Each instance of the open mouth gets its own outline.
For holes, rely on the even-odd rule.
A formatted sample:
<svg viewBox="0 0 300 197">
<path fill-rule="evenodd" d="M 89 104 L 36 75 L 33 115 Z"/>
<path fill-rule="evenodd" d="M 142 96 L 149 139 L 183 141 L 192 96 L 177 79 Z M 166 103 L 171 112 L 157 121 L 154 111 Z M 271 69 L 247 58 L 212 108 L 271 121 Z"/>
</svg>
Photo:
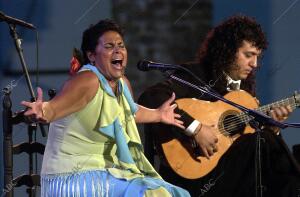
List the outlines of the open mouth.
<svg viewBox="0 0 300 197">
<path fill-rule="evenodd" d="M 115 65 L 119 65 L 117 64 L 122 65 L 122 60 L 112 60 L 111 63 Z"/>
</svg>

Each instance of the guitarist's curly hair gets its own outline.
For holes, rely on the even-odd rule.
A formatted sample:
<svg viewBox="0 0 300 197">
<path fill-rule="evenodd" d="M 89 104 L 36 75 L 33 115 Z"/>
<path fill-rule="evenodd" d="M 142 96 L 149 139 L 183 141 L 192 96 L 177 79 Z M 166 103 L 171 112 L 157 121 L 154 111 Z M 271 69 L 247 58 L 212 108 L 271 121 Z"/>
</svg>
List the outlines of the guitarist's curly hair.
<svg viewBox="0 0 300 197">
<path fill-rule="evenodd" d="M 243 45 L 243 41 L 247 41 L 253 44 L 257 48 L 263 52 L 267 47 L 267 41 L 264 33 L 260 25 L 252 18 L 245 16 L 238 15 L 229 18 L 219 25 L 211 30 L 204 41 L 197 53 L 197 61 L 199 61 L 201 65 L 205 67 L 209 74 L 209 78 L 213 80 L 217 80 L 216 86 L 213 88 L 221 93 L 225 93 L 226 81 L 224 76 L 223 71 L 228 71 L 234 63 L 236 55 L 237 50 Z M 243 89 L 255 96 L 255 69 L 243 83 Z"/>
</svg>

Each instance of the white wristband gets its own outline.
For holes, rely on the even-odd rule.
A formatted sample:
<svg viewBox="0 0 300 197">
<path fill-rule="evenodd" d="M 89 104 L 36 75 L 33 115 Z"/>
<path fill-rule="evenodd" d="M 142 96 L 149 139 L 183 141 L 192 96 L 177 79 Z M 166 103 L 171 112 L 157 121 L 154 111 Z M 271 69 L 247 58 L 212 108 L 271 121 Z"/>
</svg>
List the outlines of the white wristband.
<svg viewBox="0 0 300 197">
<path fill-rule="evenodd" d="M 185 131 L 185 134 L 189 136 L 192 136 L 196 131 L 196 130 L 200 123 L 198 120 L 194 120 L 188 127 Z"/>
</svg>

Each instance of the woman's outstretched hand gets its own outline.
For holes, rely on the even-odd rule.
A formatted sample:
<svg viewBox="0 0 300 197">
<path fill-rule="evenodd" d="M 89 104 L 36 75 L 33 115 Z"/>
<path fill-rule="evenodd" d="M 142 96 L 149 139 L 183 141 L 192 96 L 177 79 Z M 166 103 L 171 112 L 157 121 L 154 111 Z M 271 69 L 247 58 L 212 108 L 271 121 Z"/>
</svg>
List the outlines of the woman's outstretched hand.
<svg viewBox="0 0 300 197">
<path fill-rule="evenodd" d="M 185 128 L 183 125 L 183 121 L 182 121 L 178 118 L 182 117 L 178 114 L 174 113 L 174 110 L 177 106 L 177 104 L 171 104 L 174 102 L 175 98 L 175 93 L 173 93 L 171 97 L 161 105 L 158 109 L 161 115 L 161 119 L 160 121 L 164 123 L 174 125 L 180 128 L 185 129 Z"/>
<path fill-rule="evenodd" d="M 39 86 L 37 89 L 37 99 L 35 102 L 31 102 L 23 101 L 20 103 L 24 106 L 28 108 L 24 114 L 26 116 L 31 120 L 35 122 L 46 122 L 45 118 L 44 120 L 43 109 L 43 92 L 41 88 Z"/>
</svg>

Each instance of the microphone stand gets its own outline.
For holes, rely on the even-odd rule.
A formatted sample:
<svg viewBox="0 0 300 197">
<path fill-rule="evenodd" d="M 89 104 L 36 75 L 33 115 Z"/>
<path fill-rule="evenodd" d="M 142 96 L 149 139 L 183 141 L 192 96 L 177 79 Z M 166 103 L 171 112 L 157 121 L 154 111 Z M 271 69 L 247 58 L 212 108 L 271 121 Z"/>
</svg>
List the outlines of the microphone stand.
<svg viewBox="0 0 300 197">
<path fill-rule="evenodd" d="M 31 83 L 27 67 L 24 57 L 23 52 L 23 50 L 21 46 L 21 40 L 18 36 L 17 31 L 16 33 L 16 28 L 15 24 L 8 24 L 10 29 L 10 34 L 12 37 L 14 41 L 16 49 L 18 53 L 21 63 L 23 71 L 24 75 L 25 73 L 25 77 L 27 84 L 27 88 L 28 86 L 31 97 L 31 101 L 35 101 L 36 99 L 35 94 L 32 87 L 32 83 Z M 46 137 L 46 133 L 44 128 L 42 124 L 40 123 L 39 122 L 39 126 L 43 137 Z M 36 123 L 31 123 L 34 124 Z"/>
<path fill-rule="evenodd" d="M 257 134 L 256 143 L 256 148 L 255 153 L 256 151 L 255 169 L 256 175 L 255 173 L 256 179 L 256 196 L 262 197 L 263 193 L 264 187 L 262 183 L 262 173 L 261 152 L 261 141 L 265 139 L 261 137 L 262 129 L 262 125 L 270 125 L 278 127 L 282 129 L 289 127 L 300 128 L 300 123 L 283 123 L 279 122 L 264 114 L 252 109 L 249 109 L 245 107 L 226 99 L 211 89 L 208 85 L 204 84 L 200 78 L 200 82 L 206 86 L 204 87 L 198 86 L 171 74 L 169 77 L 185 85 L 193 88 L 218 100 L 220 100 L 230 105 L 235 107 L 243 112 L 249 116 L 250 120 L 249 124 L 255 129 Z M 189 70 L 180 66 L 178 66 L 178 69 L 181 69 L 191 74 Z"/>
<path fill-rule="evenodd" d="M 18 53 L 22 67 L 24 73 L 31 97 L 31 101 L 36 101 L 36 99 L 32 86 L 28 72 L 27 66 L 24 58 L 22 46 L 21 48 L 21 40 L 18 36 L 17 32 L 16 31 L 16 25 L 14 24 L 8 23 L 10 31 L 10 34 L 14 41 L 16 49 Z M 28 126 L 28 131 L 29 143 L 32 143 L 32 138 L 33 132 L 37 130 L 37 123 L 33 122 L 30 122 Z M 33 156 L 31 152 L 29 155 L 29 174 L 32 175 L 33 173 Z M 35 196 L 36 190 L 36 188 L 29 185 L 26 191 L 30 197 L 31 197 Z M 38 123 L 39 126 L 43 137 L 46 137 L 46 133 L 44 128 L 42 124 Z M 20 115 L 24 117 L 23 113 Z M 12 194 L 7 194 L 10 195 Z"/>
</svg>

